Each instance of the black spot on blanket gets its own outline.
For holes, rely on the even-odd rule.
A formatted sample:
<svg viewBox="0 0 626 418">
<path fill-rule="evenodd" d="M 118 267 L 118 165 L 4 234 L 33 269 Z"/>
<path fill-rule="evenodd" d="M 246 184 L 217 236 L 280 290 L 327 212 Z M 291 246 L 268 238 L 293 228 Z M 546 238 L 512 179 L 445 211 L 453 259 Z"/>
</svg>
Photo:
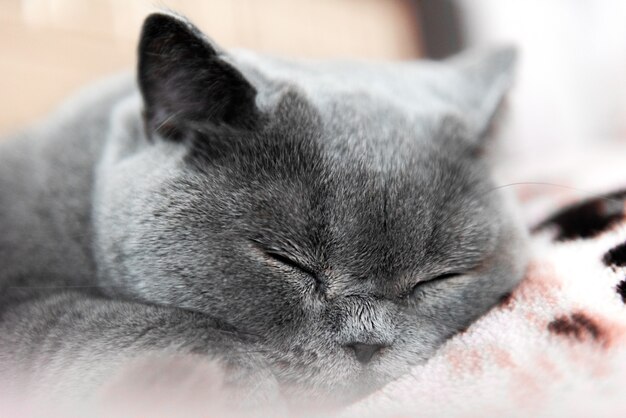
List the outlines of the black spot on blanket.
<svg viewBox="0 0 626 418">
<path fill-rule="evenodd" d="M 578 204 L 570 206 L 558 212 L 541 223 L 533 229 L 533 233 L 550 227 L 556 227 L 557 231 L 556 241 L 564 241 L 579 238 L 591 238 L 601 233 L 616 224 L 625 219 L 626 215 L 625 210 L 626 190 L 625 190 L 586 200 Z"/>
<path fill-rule="evenodd" d="M 608 266 L 618 267 L 622 267 L 626 266 L 626 243 L 622 243 L 608 251 L 603 257 L 603 262 Z"/>
<path fill-rule="evenodd" d="M 626 279 L 622 280 L 616 287 L 617 294 L 618 293 L 621 297 L 623 302 L 626 303 Z"/>
<path fill-rule="evenodd" d="M 603 334 L 599 326 L 585 314 L 578 312 L 572 314 L 569 316 L 563 315 L 558 317 L 548 324 L 548 330 L 553 334 L 565 336 L 573 338 L 579 341 L 584 341 L 589 339 L 596 341 L 603 339 Z"/>
<path fill-rule="evenodd" d="M 508 292 L 501 296 L 498 303 L 498 306 L 507 308 L 511 306 L 512 304 L 512 298 L 513 300 L 512 292 Z"/>
</svg>

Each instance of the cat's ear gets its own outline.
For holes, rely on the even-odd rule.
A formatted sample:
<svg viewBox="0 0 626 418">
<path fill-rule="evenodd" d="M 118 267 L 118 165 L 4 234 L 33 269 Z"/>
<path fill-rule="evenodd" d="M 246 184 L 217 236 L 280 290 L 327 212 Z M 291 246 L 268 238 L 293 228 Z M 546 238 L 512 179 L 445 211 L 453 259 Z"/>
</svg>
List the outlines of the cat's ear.
<svg viewBox="0 0 626 418">
<path fill-rule="evenodd" d="M 236 128 L 247 128 L 253 124 L 258 114 L 255 102 L 256 90 L 237 69 L 223 59 L 223 55 L 219 51 L 197 28 L 183 18 L 175 15 L 163 14 L 152 14 L 146 18 L 142 29 L 139 46 L 138 82 L 144 103 L 144 115 L 148 134 L 158 133 L 163 136 L 173 139 L 180 138 L 186 125 L 202 123 L 225 125 Z"/>
<path fill-rule="evenodd" d="M 517 54 L 515 49 L 511 47 L 496 49 L 497 50 L 463 53 L 447 60 L 459 71 L 462 77 L 460 89 L 456 93 L 460 97 L 463 113 L 477 137 L 484 138 L 489 131 L 503 101 L 513 82 Z"/>
</svg>

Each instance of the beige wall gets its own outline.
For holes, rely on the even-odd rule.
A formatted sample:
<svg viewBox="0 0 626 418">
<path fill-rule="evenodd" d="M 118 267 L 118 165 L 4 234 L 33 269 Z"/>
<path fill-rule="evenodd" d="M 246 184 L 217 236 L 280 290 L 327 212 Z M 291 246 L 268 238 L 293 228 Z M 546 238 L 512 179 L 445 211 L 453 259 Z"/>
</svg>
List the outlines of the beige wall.
<svg viewBox="0 0 626 418">
<path fill-rule="evenodd" d="M 133 66 L 136 40 L 143 17 L 160 4 L 187 15 L 220 44 L 229 47 L 246 47 L 286 55 L 313 57 L 356 57 L 372 59 L 405 59 L 420 56 L 421 48 L 413 8 L 409 0 L 175 0 L 155 1 L 131 0 L 0 0 L 0 133 L 11 131 L 44 113 L 73 90 L 99 76 Z"/>
</svg>

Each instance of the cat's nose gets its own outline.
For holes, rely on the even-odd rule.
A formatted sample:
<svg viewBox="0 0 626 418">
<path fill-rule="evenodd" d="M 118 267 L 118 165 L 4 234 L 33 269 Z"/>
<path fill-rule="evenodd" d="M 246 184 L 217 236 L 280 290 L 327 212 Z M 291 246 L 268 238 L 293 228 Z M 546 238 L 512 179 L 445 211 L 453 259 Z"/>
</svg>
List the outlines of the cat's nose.
<svg viewBox="0 0 626 418">
<path fill-rule="evenodd" d="M 354 351 L 356 358 L 360 363 L 365 364 L 369 363 L 375 354 L 386 346 L 379 344 L 369 344 L 357 342 L 346 345 L 348 348 Z"/>
</svg>

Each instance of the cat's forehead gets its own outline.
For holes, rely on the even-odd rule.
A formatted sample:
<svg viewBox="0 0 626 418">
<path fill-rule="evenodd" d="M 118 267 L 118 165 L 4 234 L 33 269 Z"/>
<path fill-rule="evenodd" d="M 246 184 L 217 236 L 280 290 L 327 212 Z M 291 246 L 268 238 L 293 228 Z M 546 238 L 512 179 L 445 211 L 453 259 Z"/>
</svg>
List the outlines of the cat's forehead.
<svg viewBox="0 0 626 418">
<path fill-rule="evenodd" d="M 435 261 L 437 255 L 452 257 L 451 243 L 479 248 L 487 227 L 476 219 L 486 212 L 483 199 L 477 197 L 488 185 L 482 162 L 476 161 L 454 129 L 439 129 L 446 116 L 457 111 L 450 89 L 458 81 L 453 70 L 443 64 L 355 64 L 334 62 L 294 63 L 245 54 L 237 60 L 237 66 L 255 87 L 257 104 L 271 119 L 261 130 L 246 138 L 235 138 L 235 147 L 219 167 L 228 169 L 227 182 L 234 182 L 234 190 L 242 184 L 255 184 L 248 197 L 255 224 L 258 213 L 263 213 L 264 231 L 273 231 L 272 241 L 309 242 L 308 235 L 312 229 L 305 221 L 309 219 L 312 225 L 325 225 L 329 233 L 326 242 L 337 242 L 337 252 L 346 251 L 340 258 L 350 259 L 354 254 L 375 254 L 365 259 L 354 259 L 353 269 L 367 271 L 375 265 L 413 265 L 418 254 Z M 303 225 L 296 232 L 294 225 Z"/>
<path fill-rule="evenodd" d="M 254 85 L 257 91 L 257 102 L 260 107 L 271 112 L 282 99 L 286 91 L 297 92 L 300 101 L 307 102 L 306 110 L 318 120 L 319 136 L 323 137 L 328 152 L 341 158 L 356 156 L 379 168 L 391 164 L 401 165 L 416 152 L 424 154 L 427 148 L 442 148 L 433 139 L 444 119 L 451 115 L 462 115 L 461 99 L 454 95 L 463 94 L 463 78 L 452 66 L 433 62 L 406 62 L 392 63 L 325 61 L 287 61 L 242 51 L 234 55 L 237 66 Z M 310 115 L 291 113 L 295 119 L 310 119 Z"/>
<path fill-rule="evenodd" d="M 352 109 L 359 109 L 353 102 L 365 97 L 371 98 L 369 103 L 356 103 L 366 113 L 377 104 L 404 114 L 434 114 L 458 111 L 457 104 L 463 101 L 453 96 L 463 94 L 465 88 L 462 75 L 451 66 L 433 62 L 383 62 L 284 60 L 257 54 L 249 51 L 236 51 L 231 58 L 237 67 L 257 88 L 257 100 L 261 106 L 271 105 L 286 86 L 294 87 L 304 93 L 314 106 L 322 112 L 337 110 L 343 104 Z"/>
<path fill-rule="evenodd" d="M 367 272 L 379 269 L 410 269 L 419 257 L 435 261 L 438 256 L 451 256 L 451 243 L 480 247 L 475 241 L 485 239 L 474 231 L 479 223 L 476 218 L 483 206 L 482 197 L 488 184 L 483 164 L 465 159 L 432 144 L 438 139 L 431 132 L 430 141 L 420 142 L 404 120 L 390 121 L 378 127 L 354 129 L 358 124 L 353 123 L 349 129 L 316 118 L 317 111 L 304 103 L 301 95 L 291 94 L 282 101 L 274 126 L 253 141 L 243 141 L 253 152 L 238 153 L 236 172 L 244 177 L 245 181 L 237 180 L 236 184 L 255 184 L 248 197 L 252 202 L 254 224 L 259 213 L 264 213 L 262 229 L 272 236 L 269 242 L 307 243 L 311 242 L 334 243 L 337 262 L 353 271 Z M 310 238 L 311 230 L 319 231 L 321 225 L 328 236 Z"/>
</svg>

